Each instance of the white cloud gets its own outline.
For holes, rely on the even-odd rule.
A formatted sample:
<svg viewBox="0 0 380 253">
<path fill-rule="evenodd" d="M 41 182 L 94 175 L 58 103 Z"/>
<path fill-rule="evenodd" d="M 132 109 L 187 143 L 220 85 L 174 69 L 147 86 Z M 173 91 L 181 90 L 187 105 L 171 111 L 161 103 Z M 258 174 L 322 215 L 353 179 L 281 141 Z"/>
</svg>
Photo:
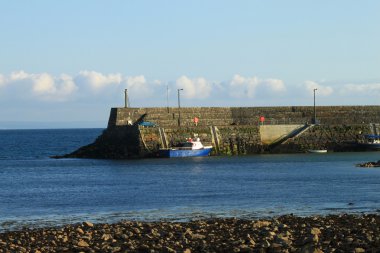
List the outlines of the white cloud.
<svg viewBox="0 0 380 253">
<path fill-rule="evenodd" d="M 260 79 L 257 77 L 244 77 L 237 74 L 232 78 L 229 84 L 230 93 L 232 97 L 240 98 L 245 97 L 252 98 L 256 96 L 256 94 L 263 95 L 268 95 L 273 93 L 281 93 L 287 91 L 283 81 L 279 79 L 272 79 L 274 78 L 266 79 Z"/>
<path fill-rule="evenodd" d="M 153 83 L 154 84 L 158 86 L 162 85 L 162 81 L 158 80 L 154 80 Z"/>
<path fill-rule="evenodd" d="M 90 71 L 84 70 L 86 71 L 80 71 L 78 75 L 76 76 L 75 81 L 80 85 L 86 86 L 90 88 L 91 90 L 95 91 L 99 91 L 109 86 L 114 85 L 118 85 L 122 83 L 123 79 L 122 75 L 120 73 L 104 75 L 104 74 L 94 71 Z"/>
<path fill-rule="evenodd" d="M 318 83 L 313 81 L 308 80 L 304 82 L 305 88 L 309 93 L 309 94 L 313 94 L 314 91 L 312 90 L 317 89 L 317 91 L 318 95 L 327 96 L 331 95 L 334 91 L 332 87 L 330 86 L 326 86 L 319 84 Z"/>
<path fill-rule="evenodd" d="M 142 75 L 139 76 L 129 77 L 128 76 L 126 82 L 129 87 L 131 87 L 136 86 L 136 87 L 146 84 L 146 80 L 144 76 Z"/>
<path fill-rule="evenodd" d="M 239 75 L 234 75 L 230 83 L 230 86 L 231 96 L 239 98 L 244 97 L 254 97 L 256 88 L 258 86 L 259 82 L 257 78 L 256 77 L 248 78 L 243 77 Z"/>
<path fill-rule="evenodd" d="M 62 74 L 60 78 L 61 81 L 60 86 L 60 92 L 65 95 L 68 95 L 74 93 L 78 88 L 74 82 L 73 78 L 71 76 L 64 74 Z"/>
<path fill-rule="evenodd" d="M 209 82 L 204 78 L 199 78 L 191 79 L 185 76 L 182 76 L 176 80 L 176 87 L 179 89 L 184 89 L 183 92 L 184 97 L 190 99 L 201 99 L 208 98 L 210 95 L 212 88 L 212 84 Z"/>
<path fill-rule="evenodd" d="M 93 99 L 95 95 L 99 101 L 114 101 L 121 98 L 124 88 L 128 89 L 129 96 L 133 104 L 138 103 L 144 105 L 147 103 L 161 105 L 166 99 L 167 90 L 166 87 L 167 82 L 159 80 L 148 81 L 143 75 L 124 77 L 120 73 L 112 74 L 105 74 L 98 72 L 85 70 L 79 72 L 76 76 L 62 75 L 57 77 L 47 73 L 31 74 L 24 71 L 19 71 L 13 72 L 7 77 L 0 74 L 0 85 L 12 87 L 8 92 L 33 99 L 47 100 L 52 101 L 64 101 L 70 98 L 82 100 Z M 257 91 L 261 95 L 279 93 L 286 90 L 283 81 L 278 79 L 260 79 L 256 77 L 244 77 L 239 75 L 235 75 L 230 82 L 212 82 L 202 77 L 194 78 L 190 78 L 186 76 L 181 76 L 176 80 L 174 84 L 169 85 L 169 91 L 175 87 L 184 89 L 181 95 L 186 99 L 191 99 L 204 100 L 212 95 L 212 99 L 220 99 L 224 100 L 228 97 L 254 97 Z M 212 100 L 207 100 L 207 104 L 212 104 Z M 147 98 L 151 101 L 142 100 Z M 169 92 L 173 97 L 173 93 Z"/>
<path fill-rule="evenodd" d="M 23 71 L 15 71 L 17 72 L 12 72 L 10 76 L 10 80 L 13 81 L 24 80 L 30 78 L 31 75 Z"/>
<path fill-rule="evenodd" d="M 140 76 L 127 77 L 125 81 L 128 89 L 128 93 L 133 97 L 140 98 L 146 98 L 152 96 L 154 93 L 154 86 L 148 83 L 143 75 L 138 75 Z"/>
<path fill-rule="evenodd" d="M 54 94 L 57 90 L 55 86 L 54 79 L 49 75 L 45 73 L 38 75 L 31 75 L 31 79 L 33 82 L 33 87 L 32 89 L 35 94 L 39 95 L 43 95 Z"/>
<path fill-rule="evenodd" d="M 263 80 L 264 85 L 269 87 L 271 91 L 278 92 L 282 92 L 286 90 L 286 89 L 285 85 L 283 81 L 278 79 L 267 79 Z"/>
<path fill-rule="evenodd" d="M 123 104 L 123 96 L 124 88 L 128 88 L 129 98 L 132 106 L 162 106 L 167 104 L 174 105 L 177 100 L 177 88 L 182 88 L 181 97 L 187 106 L 227 106 L 290 105 L 297 104 L 304 105 L 309 103 L 306 94 L 313 95 L 313 89 L 318 89 L 317 96 L 325 97 L 319 101 L 324 104 L 378 104 L 377 98 L 380 94 L 380 82 L 355 84 L 332 84 L 327 81 L 317 82 L 309 80 L 297 87 L 293 86 L 289 92 L 283 80 L 272 78 L 262 79 L 256 76 L 248 77 L 236 74 L 228 81 L 210 81 L 203 77 L 193 78 L 184 75 L 179 77 L 176 81 L 147 80 L 144 75 L 130 76 L 124 76 L 120 74 L 106 74 L 94 71 L 81 71 L 76 75 L 72 76 L 63 74 L 57 76 L 47 73 L 28 73 L 22 70 L 13 72 L 7 75 L 0 73 L 0 89 L 1 101 L 28 102 L 48 101 L 52 102 L 77 101 L 81 103 L 94 103 L 115 106 Z M 334 93 L 334 100 L 330 98 Z"/>
<path fill-rule="evenodd" d="M 5 85 L 6 84 L 6 80 L 4 76 L 5 75 L 0 74 L 0 87 Z"/>
<path fill-rule="evenodd" d="M 75 84 L 71 76 L 64 74 L 62 74 L 59 78 L 55 78 L 45 73 L 35 77 L 33 80 L 33 90 L 35 94 L 42 97 L 43 99 L 50 100 L 64 101 L 68 99 L 68 97 L 74 93 L 78 88 Z"/>
<path fill-rule="evenodd" d="M 380 83 L 371 83 L 367 84 L 345 84 L 341 90 L 340 89 L 340 93 L 343 95 L 352 94 L 360 94 L 375 95 L 379 95 L 380 93 Z"/>
<path fill-rule="evenodd" d="M 11 72 L 11 74 L 7 80 L 4 76 L 3 79 L 5 80 L 3 85 L 7 84 L 7 91 L 13 96 L 19 95 L 24 98 L 29 94 L 31 95 L 30 98 L 34 97 L 39 98 L 43 100 L 58 101 L 64 101 L 68 99 L 77 89 L 77 87 L 70 76 L 63 74 L 57 78 L 51 75 L 46 73 L 36 74 L 30 74 L 24 71 Z"/>
</svg>

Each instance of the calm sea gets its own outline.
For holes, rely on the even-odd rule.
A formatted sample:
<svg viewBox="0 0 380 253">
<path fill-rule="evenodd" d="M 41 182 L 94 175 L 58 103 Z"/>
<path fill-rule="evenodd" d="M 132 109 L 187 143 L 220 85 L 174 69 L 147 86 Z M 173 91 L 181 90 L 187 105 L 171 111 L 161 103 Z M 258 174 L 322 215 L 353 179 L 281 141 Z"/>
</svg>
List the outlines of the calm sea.
<svg viewBox="0 0 380 253">
<path fill-rule="evenodd" d="M 184 220 L 214 217 L 234 217 L 247 218 L 273 216 L 292 213 L 299 215 L 341 213 L 380 212 L 380 169 L 355 167 L 356 163 L 379 160 L 380 152 L 276 155 L 258 155 L 235 157 L 218 157 L 132 160 L 50 159 L 49 156 L 68 153 L 84 145 L 91 143 L 101 133 L 103 129 L 70 129 L 68 130 L 0 130 L 0 230 L 17 229 L 23 226 L 51 226 L 88 220 L 95 222 L 114 222 L 122 219 L 143 220 Z"/>
</svg>

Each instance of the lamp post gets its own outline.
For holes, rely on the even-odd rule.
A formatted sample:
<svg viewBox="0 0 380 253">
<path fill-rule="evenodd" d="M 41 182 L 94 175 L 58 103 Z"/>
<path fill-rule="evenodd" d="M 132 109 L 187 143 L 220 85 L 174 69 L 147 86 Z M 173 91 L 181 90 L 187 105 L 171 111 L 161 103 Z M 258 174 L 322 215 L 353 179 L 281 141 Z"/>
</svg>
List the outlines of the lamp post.
<svg viewBox="0 0 380 253">
<path fill-rule="evenodd" d="M 125 90 L 125 108 L 128 108 L 128 103 L 129 105 L 128 100 L 128 93 L 126 88 Z"/>
<path fill-rule="evenodd" d="M 314 88 L 313 90 L 314 96 L 314 116 L 313 123 L 316 124 L 317 123 L 316 118 L 316 108 L 315 97 L 315 93 L 317 89 L 318 88 Z"/>
<path fill-rule="evenodd" d="M 178 126 L 180 126 L 181 121 L 180 117 L 181 119 L 180 108 L 181 108 L 180 105 L 180 91 L 184 90 L 182 89 L 177 89 L 178 95 Z"/>
<path fill-rule="evenodd" d="M 166 98 L 167 102 L 166 100 L 167 104 L 167 111 L 169 114 L 169 87 L 167 83 L 166 90 Z"/>
</svg>

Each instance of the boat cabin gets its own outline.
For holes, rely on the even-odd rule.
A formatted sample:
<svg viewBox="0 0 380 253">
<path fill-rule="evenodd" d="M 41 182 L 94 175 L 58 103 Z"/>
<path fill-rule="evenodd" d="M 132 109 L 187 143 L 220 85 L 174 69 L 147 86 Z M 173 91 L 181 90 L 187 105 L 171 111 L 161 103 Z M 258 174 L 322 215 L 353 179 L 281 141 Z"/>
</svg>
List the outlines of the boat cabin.
<svg viewBox="0 0 380 253">
<path fill-rule="evenodd" d="M 188 138 L 186 142 L 181 143 L 179 147 L 181 149 L 191 149 L 195 150 L 199 149 L 203 149 L 204 147 L 199 138 L 194 139 Z"/>
<path fill-rule="evenodd" d="M 380 144 L 380 135 L 366 135 L 364 136 L 366 143 L 371 144 Z"/>
</svg>

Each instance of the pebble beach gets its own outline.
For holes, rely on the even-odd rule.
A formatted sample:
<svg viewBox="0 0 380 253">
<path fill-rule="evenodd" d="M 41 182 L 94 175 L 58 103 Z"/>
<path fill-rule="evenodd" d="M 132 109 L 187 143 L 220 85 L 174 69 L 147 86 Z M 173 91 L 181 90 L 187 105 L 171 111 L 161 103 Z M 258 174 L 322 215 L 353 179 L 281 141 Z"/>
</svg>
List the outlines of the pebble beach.
<svg viewBox="0 0 380 253">
<path fill-rule="evenodd" d="M 355 215 L 351 214 L 302 217 L 287 215 L 274 218 L 250 220 L 231 218 L 222 218 L 181 222 L 151 222 L 123 221 L 112 224 L 94 224 L 90 222 L 86 222 L 59 227 L 31 229 L 26 228 L 21 231 L 8 231 L 0 234 L 0 252 L 111 252 L 179 252 L 183 253 L 200 252 L 336 252 L 353 252 L 357 253 L 370 252 L 380 252 L 380 216 L 376 214 Z"/>
</svg>

